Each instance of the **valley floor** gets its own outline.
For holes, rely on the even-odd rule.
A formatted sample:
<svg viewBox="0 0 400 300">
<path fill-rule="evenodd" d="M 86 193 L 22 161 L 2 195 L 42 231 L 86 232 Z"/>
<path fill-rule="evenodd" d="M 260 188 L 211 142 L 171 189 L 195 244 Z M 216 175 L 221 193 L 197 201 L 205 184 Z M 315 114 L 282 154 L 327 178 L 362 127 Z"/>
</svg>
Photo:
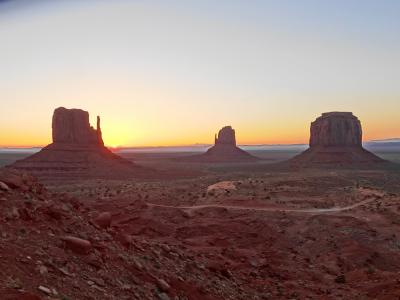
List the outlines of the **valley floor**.
<svg viewBox="0 0 400 300">
<path fill-rule="evenodd" d="M 9 189 L 0 189 L 0 291 L 5 299 L 214 299 L 400 299 L 400 238 L 398 234 L 400 227 L 400 172 L 396 170 L 308 170 L 298 171 L 268 170 L 268 164 L 257 164 L 257 168 L 246 165 L 210 167 L 161 163 L 160 168 L 198 168 L 202 174 L 196 177 L 155 181 L 135 180 L 96 180 L 76 182 L 52 182 L 43 188 L 32 178 L 20 174 L 0 173 L 0 181 L 6 183 Z M 91 243 L 83 255 L 64 238 L 73 236 Z M 111 224 L 101 226 L 95 221 L 98 215 L 105 212 L 111 215 Z M 155 161 L 146 164 L 157 166 Z"/>
</svg>

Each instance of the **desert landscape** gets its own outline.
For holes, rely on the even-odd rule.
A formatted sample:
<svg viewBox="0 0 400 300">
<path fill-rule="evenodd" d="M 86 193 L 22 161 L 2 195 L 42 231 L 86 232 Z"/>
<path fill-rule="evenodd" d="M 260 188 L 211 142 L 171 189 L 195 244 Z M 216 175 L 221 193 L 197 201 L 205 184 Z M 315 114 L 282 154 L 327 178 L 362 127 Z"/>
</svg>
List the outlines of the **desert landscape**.
<svg viewBox="0 0 400 300">
<path fill-rule="evenodd" d="M 0 300 L 400 300 L 400 1 L 338 0 L 193 1 L 9 0 L 0 3 Z"/>
<path fill-rule="evenodd" d="M 361 143 L 361 125 L 350 126 L 339 125 L 354 122 L 352 115 L 331 114 L 324 127 L 312 123 L 311 132 L 324 140 L 311 139 L 312 143 L 324 146 L 322 163 L 319 154 L 309 157 L 315 146 L 296 156 L 284 152 L 278 157 L 267 152 L 254 159 L 243 161 L 240 155 L 235 163 L 228 146 L 229 161 L 214 162 L 216 155 L 224 156 L 225 145 L 210 161 L 204 161 L 204 154 L 154 152 L 119 156 L 110 152 L 97 138 L 90 142 L 88 117 L 75 126 L 69 125 L 79 118 L 63 118 L 64 126 L 57 126 L 61 117 L 53 117 L 53 144 L 34 154 L 0 168 L 1 230 L 1 299 L 398 299 L 399 295 L 400 244 L 396 232 L 400 224 L 400 168 L 398 164 L 382 159 L 363 149 Z M 234 132 L 229 128 L 227 140 L 235 148 Z M 355 153 L 366 153 L 363 159 L 348 160 Z M 66 142 L 59 142 L 59 136 L 70 136 Z M 75 111 L 62 109 L 66 116 Z M 339 148 L 339 155 L 329 147 Z"/>
</svg>

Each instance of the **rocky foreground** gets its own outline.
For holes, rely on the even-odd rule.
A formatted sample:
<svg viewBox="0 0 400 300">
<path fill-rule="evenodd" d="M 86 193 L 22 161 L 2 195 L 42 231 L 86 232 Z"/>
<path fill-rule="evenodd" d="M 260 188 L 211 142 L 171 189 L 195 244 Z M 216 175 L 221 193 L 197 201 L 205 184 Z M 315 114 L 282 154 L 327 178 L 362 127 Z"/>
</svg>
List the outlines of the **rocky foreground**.
<svg viewBox="0 0 400 300">
<path fill-rule="evenodd" d="M 400 227 L 399 180 L 398 175 L 369 172 L 359 175 L 360 180 L 354 181 L 354 174 L 267 175 L 216 184 L 214 177 L 170 183 L 100 182 L 84 183 L 80 185 L 60 187 L 58 192 L 50 192 L 30 176 L 8 170 L 0 170 L 0 294 L 3 299 L 217 299 L 397 299 L 400 295 L 400 241 L 396 233 Z M 344 211 L 321 213 L 320 208 L 344 207 L 361 202 L 366 203 Z M 307 213 L 292 210 L 316 209 Z M 265 212 L 253 208 L 269 208 Z M 388 184 L 392 188 L 384 190 L 383 186 Z M 194 208 L 175 208 L 180 206 L 189 206 Z"/>
<path fill-rule="evenodd" d="M 229 274 L 216 274 L 210 279 L 210 271 L 202 264 L 203 260 L 179 245 L 167 244 L 154 240 L 128 235 L 117 227 L 111 227 L 111 217 L 109 213 L 94 212 L 77 199 L 66 195 L 50 193 L 32 177 L 18 173 L 3 170 L 0 174 L 1 235 L 0 244 L 0 293 L 3 299 L 227 299 L 234 297 L 237 288 L 229 278 Z"/>
</svg>

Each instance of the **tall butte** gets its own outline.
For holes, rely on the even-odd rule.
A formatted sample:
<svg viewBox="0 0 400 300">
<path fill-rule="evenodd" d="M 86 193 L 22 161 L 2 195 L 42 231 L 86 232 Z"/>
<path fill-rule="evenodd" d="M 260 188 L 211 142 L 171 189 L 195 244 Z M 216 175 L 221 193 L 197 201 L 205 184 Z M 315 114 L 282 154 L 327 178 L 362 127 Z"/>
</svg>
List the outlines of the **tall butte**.
<svg viewBox="0 0 400 300">
<path fill-rule="evenodd" d="M 212 163 L 249 162 L 259 160 L 245 151 L 237 147 L 236 143 L 235 130 L 230 126 L 225 126 L 219 131 L 218 135 L 215 135 L 215 144 L 205 153 L 184 158 L 183 160 L 188 161 L 195 162 Z"/>
<path fill-rule="evenodd" d="M 381 163 L 385 161 L 372 153 L 364 149 L 362 145 L 362 128 L 360 120 L 350 112 L 331 112 L 324 113 L 313 122 L 311 124 L 309 149 L 300 154 L 289 161 L 290 163 L 304 166 L 311 165 L 317 165 L 321 164 L 336 165 L 371 164 Z"/>
<path fill-rule="evenodd" d="M 136 174 L 138 170 L 145 170 L 133 163 L 113 153 L 104 146 L 100 124 L 100 117 L 97 117 L 97 128 L 95 129 L 89 124 L 89 112 L 79 109 L 68 109 L 61 107 L 54 110 L 52 121 L 52 136 L 53 142 L 34 155 L 14 163 L 10 167 L 27 171 L 42 179 L 47 180 L 62 178 L 80 179 L 81 178 L 118 178 Z"/>
<path fill-rule="evenodd" d="M 82 145 L 104 147 L 104 142 L 103 142 L 100 124 L 100 117 L 97 115 L 97 127 L 95 130 L 89 123 L 89 113 L 80 109 L 68 109 L 61 107 L 54 110 L 52 121 L 52 132 L 53 144 L 61 145 L 59 144 Z"/>
</svg>

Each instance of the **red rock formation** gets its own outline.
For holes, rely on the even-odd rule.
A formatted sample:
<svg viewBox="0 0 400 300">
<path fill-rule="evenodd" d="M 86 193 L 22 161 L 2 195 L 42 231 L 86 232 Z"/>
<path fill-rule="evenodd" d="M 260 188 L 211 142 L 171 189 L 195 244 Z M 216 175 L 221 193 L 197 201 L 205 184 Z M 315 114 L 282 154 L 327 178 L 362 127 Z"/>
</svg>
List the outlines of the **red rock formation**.
<svg viewBox="0 0 400 300">
<path fill-rule="evenodd" d="M 321 117 L 317 118 L 311 125 L 310 147 L 319 146 L 362 146 L 362 130 L 360 121 L 350 112 L 332 112 L 330 113 L 323 113 Z"/>
<path fill-rule="evenodd" d="M 226 163 L 245 162 L 249 162 L 259 160 L 245 151 L 236 146 L 235 130 L 230 126 L 225 126 L 219 131 L 218 135 L 215 135 L 215 145 L 209 149 L 204 154 L 196 155 L 179 159 L 182 160 L 191 162 L 212 163 Z"/>
<path fill-rule="evenodd" d="M 101 134 L 100 123 L 100 117 L 97 117 L 97 129 L 94 129 L 89 122 L 89 113 L 79 109 L 67 109 L 61 106 L 54 111 L 52 122 L 52 129 L 53 143 L 67 143 L 71 144 L 94 145 L 104 145 Z"/>
<path fill-rule="evenodd" d="M 88 112 L 78 109 L 68 109 L 61 107 L 55 110 L 52 121 L 52 131 L 53 143 L 47 146 L 37 153 L 23 160 L 18 161 L 9 167 L 28 171 L 43 180 L 51 180 L 59 178 L 81 179 L 82 178 L 126 178 L 126 176 L 135 176 L 147 169 L 141 168 L 129 161 L 120 157 L 112 152 L 104 146 L 100 124 L 100 117 L 97 117 L 97 129 L 90 126 Z"/>
<path fill-rule="evenodd" d="M 350 112 L 331 112 L 329 113 L 324 113 L 311 124 L 310 135 L 310 148 L 299 155 L 290 160 L 291 163 L 303 166 L 321 164 L 334 164 L 343 165 L 377 163 L 385 162 L 383 160 L 362 147 L 362 129 L 360 121 Z"/>
<path fill-rule="evenodd" d="M 235 130 L 230 126 L 225 126 L 219 131 L 218 136 L 216 134 L 215 139 L 215 145 L 223 144 L 224 145 L 231 145 L 236 146 Z"/>
</svg>

